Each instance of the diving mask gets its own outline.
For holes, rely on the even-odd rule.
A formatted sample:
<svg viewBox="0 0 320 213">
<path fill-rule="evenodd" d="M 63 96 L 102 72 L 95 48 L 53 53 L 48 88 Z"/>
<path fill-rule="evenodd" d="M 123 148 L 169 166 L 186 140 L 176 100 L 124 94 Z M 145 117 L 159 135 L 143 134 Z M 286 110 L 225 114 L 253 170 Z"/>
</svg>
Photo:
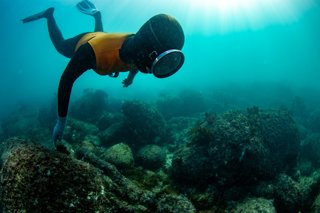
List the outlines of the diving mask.
<svg viewBox="0 0 320 213">
<path fill-rule="evenodd" d="M 179 50 L 175 49 L 171 49 L 171 50 L 164 51 L 163 53 L 159 54 L 155 51 L 153 51 L 150 55 L 149 53 L 149 58 L 153 61 L 151 65 L 151 67 L 147 67 L 147 71 L 148 73 L 152 73 L 155 77 L 161 78 L 165 78 L 170 76 L 177 72 L 182 66 L 184 62 L 184 57 L 183 53 Z"/>
</svg>

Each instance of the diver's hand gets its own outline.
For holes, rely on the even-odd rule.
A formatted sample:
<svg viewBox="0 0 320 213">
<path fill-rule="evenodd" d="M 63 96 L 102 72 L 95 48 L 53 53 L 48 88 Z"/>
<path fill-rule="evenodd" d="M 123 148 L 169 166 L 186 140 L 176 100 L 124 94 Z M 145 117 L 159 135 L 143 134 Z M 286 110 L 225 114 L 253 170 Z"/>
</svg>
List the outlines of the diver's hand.
<svg viewBox="0 0 320 213">
<path fill-rule="evenodd" d="M 96 7 L 91 1 L 87 0 L 83 0 L 81 1 L 76 5 L 79 11 L 85 14 L 93 16 L 94 15 L 98 12 L 100 11 L 96 8 Z"/>
<path fill-rule="evenodd" d="M 62 139 L 63 133 L 66 123 L 66 117 L 58 117 L 57 122 L 53 130 L 53 134 L 52 137 L 55 147 L 57 142 L 57 141 Z"/>
<path fill-rule="evenodd" d="M 132 82 L 132 79 L 127 78 L 122 81 L 123 87 L 127 87 L 132 84 L 133 80 Z"/>
</svg>

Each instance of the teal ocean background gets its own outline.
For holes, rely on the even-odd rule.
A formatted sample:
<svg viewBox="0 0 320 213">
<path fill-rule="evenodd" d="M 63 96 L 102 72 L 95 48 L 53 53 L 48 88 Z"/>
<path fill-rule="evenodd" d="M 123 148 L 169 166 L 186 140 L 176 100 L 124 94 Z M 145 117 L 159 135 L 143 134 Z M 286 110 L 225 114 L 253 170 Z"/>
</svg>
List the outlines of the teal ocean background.
<svg viewBox="0 0 320 213">
<path fill-rule="evenodd" d="M 73 88 L 72 99 L 81 94 L 84 88 L 96 88 L 106 90 L 109 95 L 122 98 L 152 98 L 162 93 L 169 93 L 182 89 L 196 89 L 208 95 L 217 92 L 226 93 L 231 96 L 237 96 L 238 92 L 243 91 L 243 95 L 254 96 L 265 104 L 269 104 L 271 97 L 281 100 L 290 99 L 292 95 L 300 95 L 312 100 L 318 99 L 320 70 L 320 32 L 319 28 L 320 14 L 319 3 L 311 0 L 303 1 L 285 1 L 275 0 L 266 2 L 256 1 L 230 1 L 230 4 L 217 1 L 202 1 L 198 2 L 178 0 L 152 1 L 141 0 L 135 1 L 125 0 L 121 1 L 101 0 L 95 0 L 95 4 L 102 12 L 104 28 L 108 32 L 136 32 L 143 23 L 152 16 L 158 13 L 167 13 L 176 17 L 184 28 L 186 38 L 184 50 L 186 58 L 183 68 L 175 75 L 166 79 L 157 79 L 150 75 L 139 74 L 130 88 L 122 88 L 121 82 L 127 75 L 123 74 L 116 79 L 100 76 L 91 71 L 87 72 L 77 80 Z M 49 38 L 45 19 L 23 25 L 21 19 L 51 6 L 55 7 L 55 17 L 65 38 L 93 30 L 94 19 L 81 13 L 75 8 L 76 0 L 52 0 L 46 1 L 34 0 L 26 1 L 18 0 L 14 1 L 2 0 L 0 4 L 2 9 L 1 16 L 1 50 L 0 95 L 1 99 L 0 116 L 4 115 L 10 110 L 20 104 L 27 103 L 41 104 L 50 102 L 56 97 L 59 80 L 68 60 L 56 52 Z"/>
<path fill-rule="evenodd" d="M 171 14 L 181 23 L 185 34 L 185 62 L 181 70 L 169 78 L 159 79 L 149 74 L 138 73 L 132 85 L 127 88 L 122 87 L 122 81 L 127 77 L 127 73 L 120 73 L 119 77 L 100 76 L 92 70 L 86 72 L 74 82 L 66 125 L 62 118 L 58 122 L 64 130 L 61 141 L 53 142 L 52 132 L 57 121 L 57 95 L 60 78 L 69 60 L 57 52 L 50 40 L 45 18 L 24 24 L 20 20 L 51 7 L 55 7 L 54 17 L 66 39 L 94 29 L 94 18 L 79 12 L 76 6 L 79 0 L 0 0 L 0 51 L 0 212 L 93 212 L 188 213 L 299 212 L 320 213 L 320 4 L 318 0 L 91 0 L 101 12 L 105 32 L 115 33 L 121 32 L 134 33 L 151 17 L 160 13 Z"/>
</svg>

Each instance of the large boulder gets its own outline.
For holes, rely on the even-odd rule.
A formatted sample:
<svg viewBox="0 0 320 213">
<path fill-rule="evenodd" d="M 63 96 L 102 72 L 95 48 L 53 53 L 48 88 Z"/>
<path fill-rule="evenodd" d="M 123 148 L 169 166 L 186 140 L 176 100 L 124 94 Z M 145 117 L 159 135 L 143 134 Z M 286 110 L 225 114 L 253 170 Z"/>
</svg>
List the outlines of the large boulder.
<svg viewBox="0 0 320 213">
<path fill-rule="evenodd" d="M 23 144 L 10 150 L 3 164 L 1 172 L 2 176 L 1 181 L 1 198 L 5 209 L 9 212 L 51 212 L 72 211 L 93 212 L 97 211 L 108 212 L 112 209 L 113 204 L 111 202 L 113 196 L 108 192 L 110 183 L 102 176 L 98 170 L 86 163 L 71 158 L 63 154 L 51 151 L 34 144 Z"/>
<path fill-rule="evenodd" d="M 128 145 L 123 143 L 119 143 L 112 146 L 107 149 L 102 153 L 101 158 L 115 165 L 118 169 L 122 169 L 124 170 L 132 168 L 134 163 L 134 159 L 133 154 L 131 149 Z"/>
<path fill-rule="evenodd" d="M 127 101 L 123 103 L 122 108 L 123 114 L 125 115 L 125 119 L 124 123 L 122 127 L 123 131 L 122 131 L 127 143 L 129 143 L 132 148 L 136 150 L 145 145 L 150 144 L 160 144 L 165 141 L 168 134 L 166 130 L 166 123 L 164 119 L 157 109 L 151 104 L 145 102 L 139 101 Z"/>
<path fill-rule="evenodd" d="M 288 113 L 280 111 L 262 111 L 256 108 L 252 108 L 246 113 L 238 111 L 230 111 L 209 120 L 207 116 L 205 121 L 198 123 L 192 130 L 192 137 L 187 145 L 178 150 L 174 157 L 172 167 L 172 176 L 176 181 L 194 184 L 206 185 L 212 183 L 221 186 L 250 184 L 262 179 L 272 179 L 278 172 L 290 170 L 295 166 L 300 141 L 298 132 L 294 122 Z"/>
<path fill-rule="evenodd" d="M 166 152 L 162 147 L 155 145 L 146 145 L 139 150 L 136 156 L 136 159 L 137 163 L 147 169 L 153 170 L 157 170 L 162 167 L 165 163 L 166 159 Z"/>
</svg>

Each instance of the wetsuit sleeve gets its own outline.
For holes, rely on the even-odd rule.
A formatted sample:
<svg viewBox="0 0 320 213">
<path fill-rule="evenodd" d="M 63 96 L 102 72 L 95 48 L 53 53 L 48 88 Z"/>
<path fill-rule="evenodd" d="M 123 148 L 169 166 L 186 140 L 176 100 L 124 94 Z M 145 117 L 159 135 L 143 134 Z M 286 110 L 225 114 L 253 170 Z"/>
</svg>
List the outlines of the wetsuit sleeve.
<svg viewBox="0 0 320 213">
<path fill-rule="evenodd" d="M 58 91 L 58 113 L 59 117 L 66 117 L 67 115 L 69 105 L 70 97 L 73 85 L 76 79 L 80 77 L 86 70 L 94 68 L 95 59 L 93 50 L 89 44 L 83 44 L 77 51 L 71 59 L 68 64 L 60 79 L 60 81 Z"/>
<path fill-rule="evenodd" d="M 97 32 L 103 32 L 103 26 L 101 16 L 101 12 L 99 11 L 97 12 L 93 15 L 93 16 L 95 20 L 95 27 L 94 31 Z"/>
</svg>

